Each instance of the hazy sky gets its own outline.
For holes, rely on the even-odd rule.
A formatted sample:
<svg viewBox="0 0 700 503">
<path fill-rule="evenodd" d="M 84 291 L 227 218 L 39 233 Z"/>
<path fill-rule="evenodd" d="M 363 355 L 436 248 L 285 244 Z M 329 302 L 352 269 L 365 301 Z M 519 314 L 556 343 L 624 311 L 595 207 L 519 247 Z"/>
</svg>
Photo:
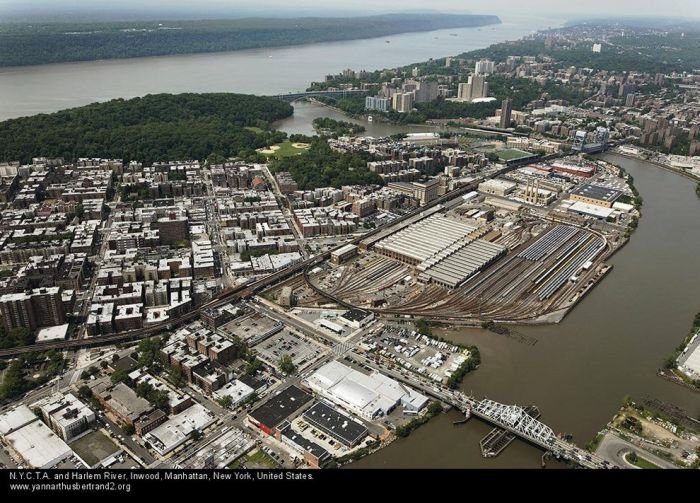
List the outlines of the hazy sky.
<svg viewBox="0 0 700 503">
<path fill-rule="evenodd" d="M 92 11 L 103 9 L 114 12 L 122 10 L 155 11 L 173 12 L 180 11 L 195 12 L 200 11 L 204 14 L 211 12 L 251 13 L 258 15 L 269 9 L 271 14 L 275 12 L 296 10 L 306 15 L 313 12 L 322 17 L 326 11 L 331 15 L 352 12 L 371 14 L 378 11 L 389 12 L 420 9 L 431 9 L 447 11 L 469 11 L 475 14 L 493 14 L 506 15 L 510 12 L 533 14 L 543 13 L 570 14 L 587 14 L 598 17 L 608 14 L 679 16 L 686 16 L 698 12 L 698 0 L 587 0 L 583 1 L 561 0 L 490 0 L 486 1 L 456 0 L 296 0 L 257 0 L 253 2 L 246 0 L 152 0 L 0 0 L 0 11 L 11 12 L 37 12 L 48 7 L 51 11 L 86 9 Z"/>
</svg>

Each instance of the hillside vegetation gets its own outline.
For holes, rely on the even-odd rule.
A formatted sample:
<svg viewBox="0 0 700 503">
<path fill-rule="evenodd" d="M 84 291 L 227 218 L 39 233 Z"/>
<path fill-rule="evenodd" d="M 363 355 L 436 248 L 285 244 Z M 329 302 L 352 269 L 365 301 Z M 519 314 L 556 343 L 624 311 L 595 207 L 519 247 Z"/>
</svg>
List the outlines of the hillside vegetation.
<svg viewBox="0 0 700 503">
<path fill-rule="evenodd" d="M 269 123 L 289 116 L 294 112 L 290 104 L 275 99 L 228 93 L 204 94 L 157 94 L 127 100 L 119 99 L 56 112 L 8 120 L 0 122 L 0 161 L 13 161 L 30 162 L 32 157 L 62 157 L 67 160 L 83 157 L 117 158 L 148 163 L 159 160 L 184 159 L 204 159 L 213 153 L 226 157 L 255 155 L 254 149 L 283 141 L 286 134 L 269 130 Z"/>
</svg>

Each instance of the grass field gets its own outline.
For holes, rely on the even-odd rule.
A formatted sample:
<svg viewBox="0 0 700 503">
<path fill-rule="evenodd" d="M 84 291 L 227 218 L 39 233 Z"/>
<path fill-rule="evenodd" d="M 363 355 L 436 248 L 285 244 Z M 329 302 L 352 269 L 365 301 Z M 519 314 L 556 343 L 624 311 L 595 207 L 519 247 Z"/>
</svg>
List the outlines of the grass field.
<svg viewBox="0 0 700 503">
<path fill-rule="evenodd" d="M 100 431 L 96 431 L 87 434 L 69 445 L 78 455 L 82 459 L 92 467 L 96 464 L 119 450 L 117 446 L 106 436 Z"/>
<path fill-rule="evenodd" d="M 294 144 L 288 141 L 270 147 L 270 149 L 258 149 L 259 152 L 269 157 L 275 157 L 280 158 L 298 155 L 308 150 L 308 144 Z"/>
<path fill-rule="evenodd" d="M 529 157 L 535 154 L 531 154 L 531 153 L 516 149 L 506 149 L 495 152 L 502 161 L 507 161 Z"/>
</svg>

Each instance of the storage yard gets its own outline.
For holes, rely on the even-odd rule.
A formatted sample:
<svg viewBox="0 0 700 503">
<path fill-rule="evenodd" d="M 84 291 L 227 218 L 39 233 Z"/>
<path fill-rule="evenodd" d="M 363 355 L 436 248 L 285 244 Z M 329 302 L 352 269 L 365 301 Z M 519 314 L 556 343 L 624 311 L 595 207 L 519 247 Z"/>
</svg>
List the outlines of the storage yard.
<svg viewBox="0 0 700 503">
<path fill-rule="evenodd" d="M 450 376 L 469 356 L 469 352 L 455 345 L 424 336 L 413 330 L 397 326 L 388 326 L 383 328 L 363 342 L 363 347 L 369 351 L 389 359 L 407 370 L 421 374 L 437 382 L 446 382 Z"/>
</svg>

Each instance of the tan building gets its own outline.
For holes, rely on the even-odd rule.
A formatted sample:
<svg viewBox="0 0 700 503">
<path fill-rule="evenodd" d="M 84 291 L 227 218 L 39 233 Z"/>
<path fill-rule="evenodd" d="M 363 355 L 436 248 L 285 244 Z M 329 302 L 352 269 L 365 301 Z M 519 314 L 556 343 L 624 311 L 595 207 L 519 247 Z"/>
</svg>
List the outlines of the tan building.
<svg viewBox="0 0 700 503">
<path fill-rule="evenodd" d="M 592 205 L 611 208 L 614 203 L 622 194 L 620 191 L 592 184 L 586 184 L 571 192 L 570 199 L 574 201 L 581 202 Z"/>
</svg>

